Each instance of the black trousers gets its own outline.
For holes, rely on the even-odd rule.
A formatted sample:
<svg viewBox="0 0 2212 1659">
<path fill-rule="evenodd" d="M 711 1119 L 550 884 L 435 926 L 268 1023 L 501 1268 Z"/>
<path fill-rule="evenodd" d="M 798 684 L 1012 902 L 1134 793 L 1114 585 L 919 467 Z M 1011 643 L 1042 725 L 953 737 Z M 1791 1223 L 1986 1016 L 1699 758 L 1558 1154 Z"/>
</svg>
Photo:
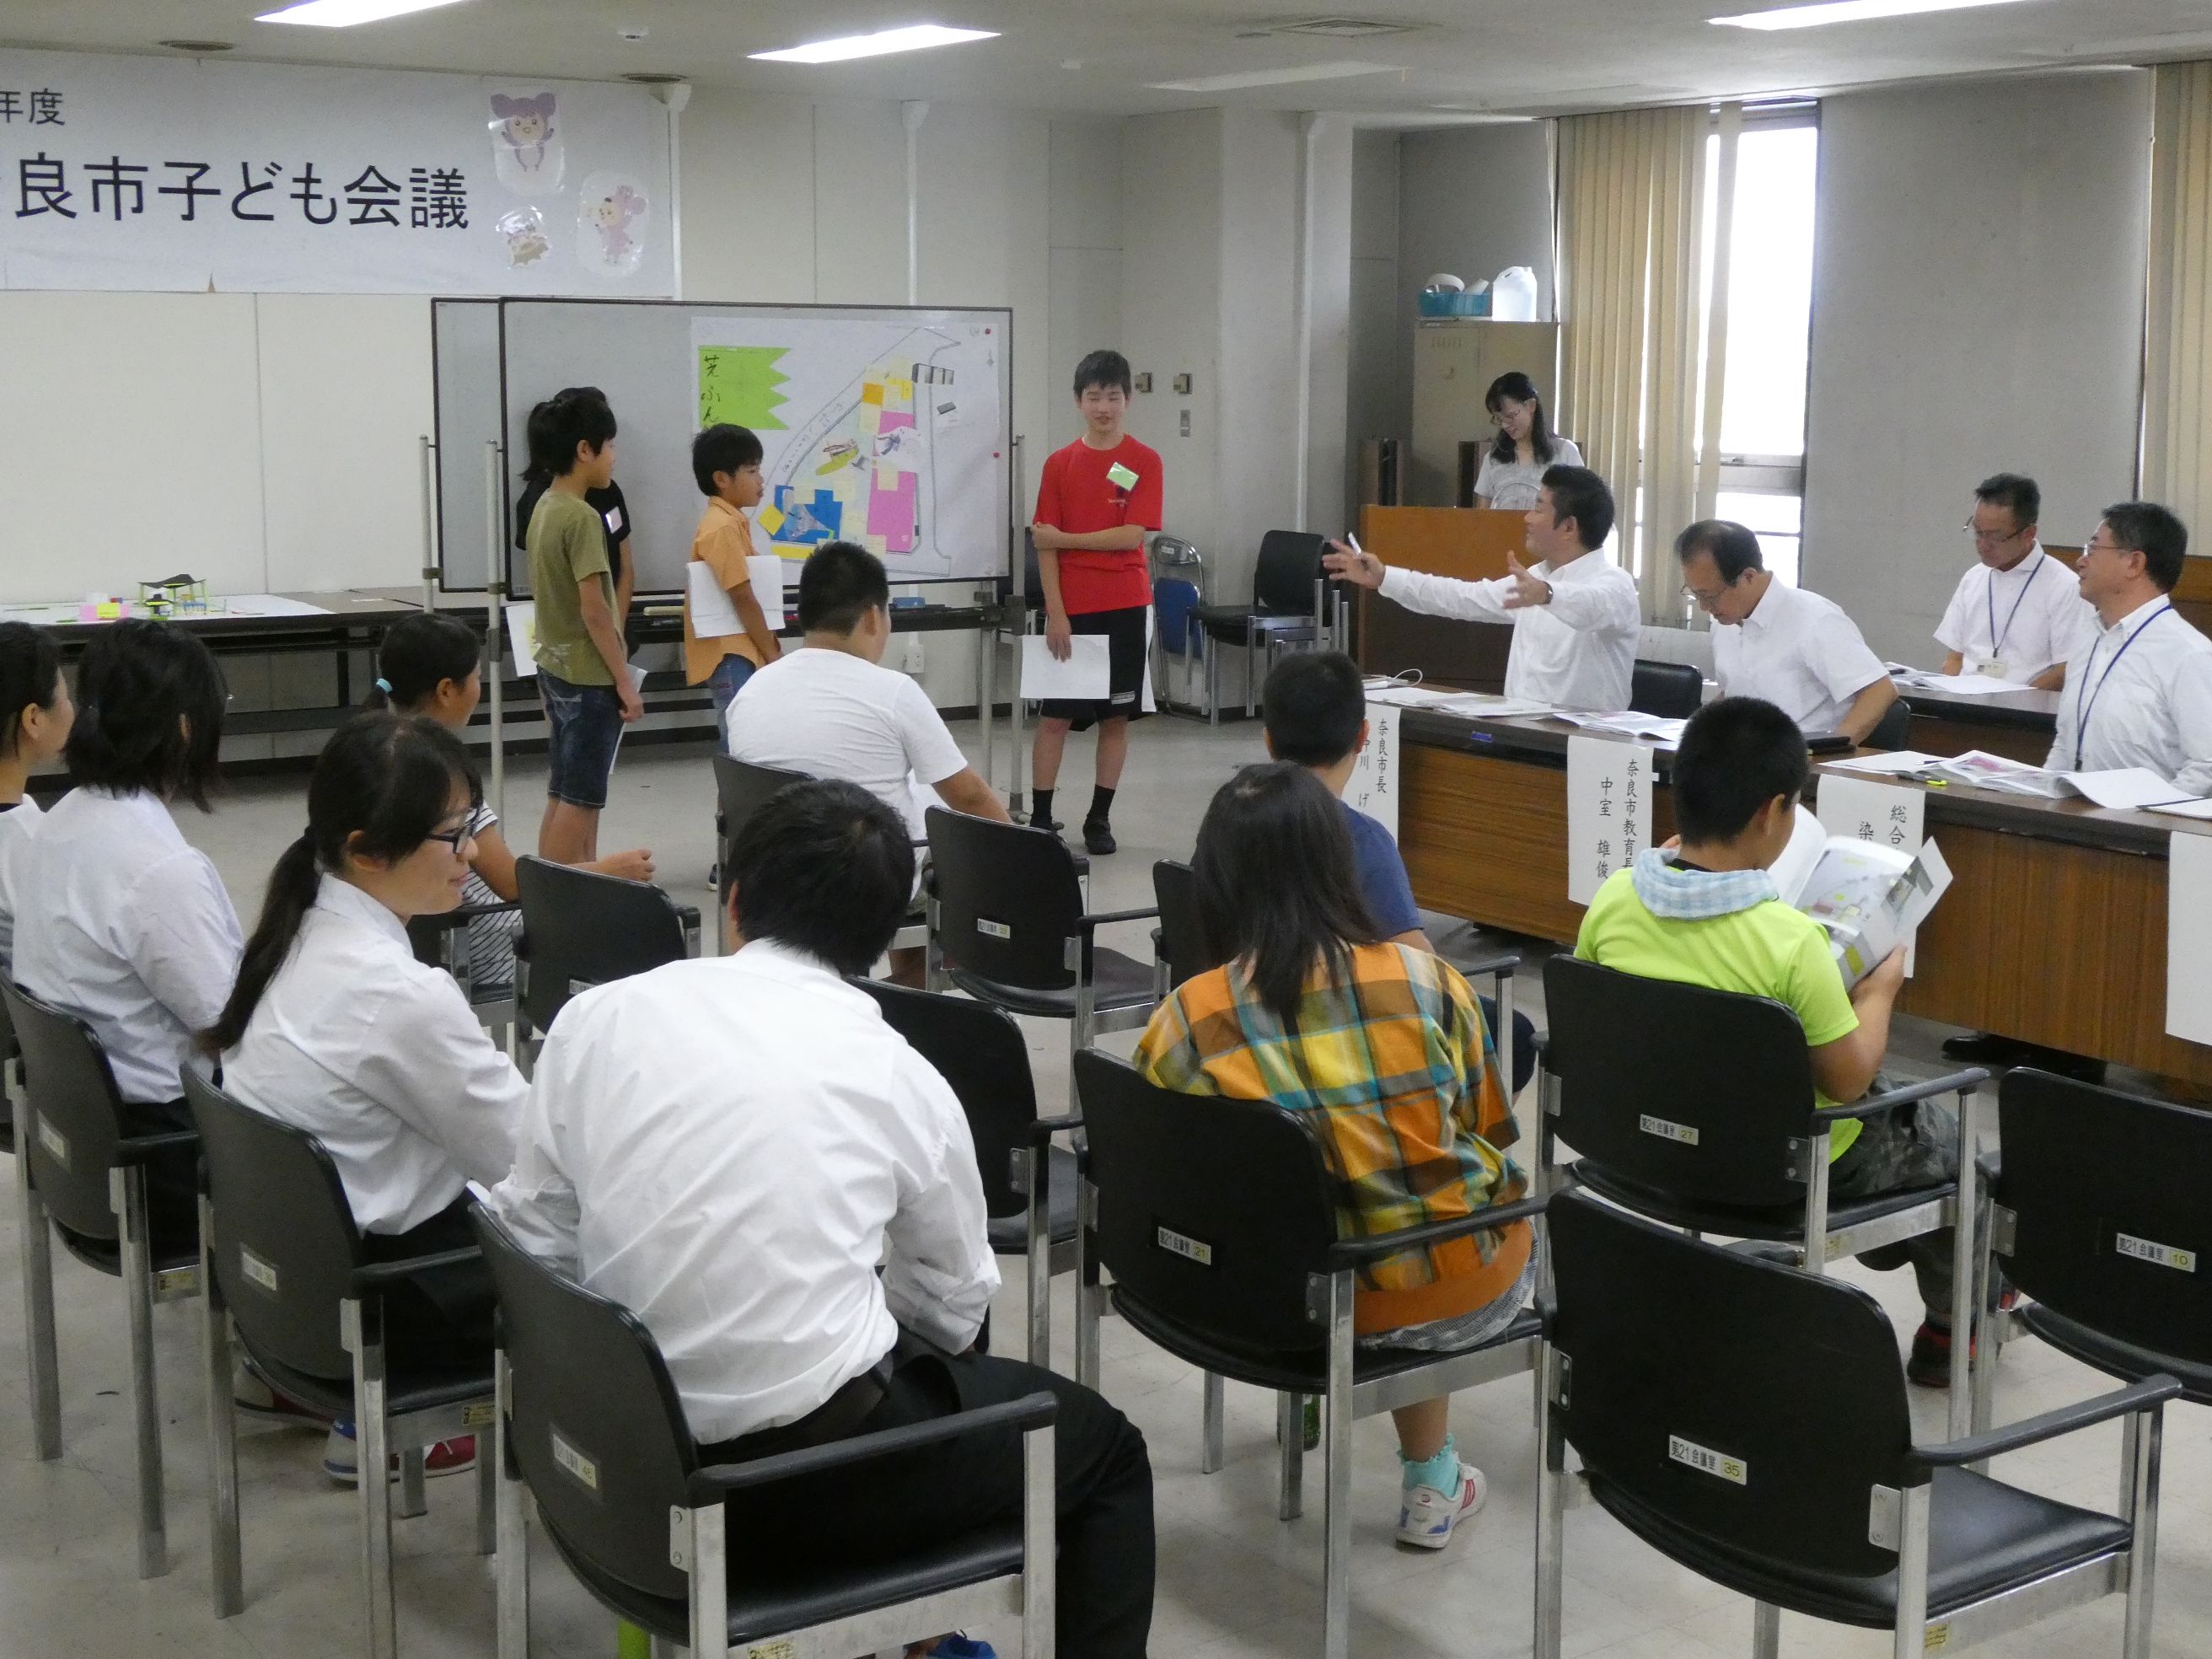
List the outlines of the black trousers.
<svg viewBox="0 0 2212 1659">
<path fill-rule="evenodd" d="M 194 1149 L 160 1152 L 145 1164 L 149 1241 L 155 1259 L 196 1254 L 198 1243 L 198 1152 Z M 126 1135 L 149 1135 L 198 1129 L 185 1099 L 161 1103 L 124 1103 L 121 1125 Z"/>
<path fill-rule="evenodd" d="M 860 1425 L 860 1434 L 917 1423 L 1049 1389 L 1059 1401 L 1054 1437 L 1058 1522 L 1057 1638 L 1061 1659 L 1142 1659 L 1146 1649 L 1155 1585 L 1152 1473 L 1142 1434 L 1100 1395 L 1055 1373 L 1018 1362 L 977 1355 L 950 1358 L 930 1353 L 903 1364 L 890 1379 L 886 1397 Z M 1010 1431 L 963 1437 L 902 1455 L 762 1490 L 755 1508 L 733 1501 L 729 1513 L 732 1579 L 742 1583 L 827 1557 L 891 1559 L 958 1533 L 1020 1516 L 1024 1486 L 1021 1437 Z M 700 1448 L 702 1464 L 744 1459 L 749 1450 L 743 1441 Z M 924 1640 L 940 1632 L 917 1630 L 912 1639 Z"/>
<path fill-rule="evenodd" d="M 431 1270 L 420 1277 L 388 1286 L 384 1297 L 384 1332 L 387 1371 L 394 1373 L 488 1364 L 492 1348 L 495 1296 L 489 1267 L 481 1259 Z M 467 1217 L 472 1200 L 465 1194 L 429 1220 L 399 1234 L 363 1234 L 363 1250 L 371 1261 L 392 1261 L 476 1246 L 477 1241 Z"/>
</svg>

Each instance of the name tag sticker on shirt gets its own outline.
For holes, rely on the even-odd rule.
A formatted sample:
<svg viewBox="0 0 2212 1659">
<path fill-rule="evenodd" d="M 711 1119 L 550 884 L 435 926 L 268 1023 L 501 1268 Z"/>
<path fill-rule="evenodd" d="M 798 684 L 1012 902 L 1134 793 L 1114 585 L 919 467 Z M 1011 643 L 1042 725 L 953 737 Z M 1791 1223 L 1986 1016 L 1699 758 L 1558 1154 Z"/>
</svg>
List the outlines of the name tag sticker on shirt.
<svg viewBox="0 0 2212 1659">
<path fill-rule="evenodd" d="M 1638 1117 L 1638 1127 L 1641 1132 L 1680 1145 L 1694 1147 L 1699 1144 L 1699 1131 L 1696 1127 L 1678 1123 L 1644 1113 Z"/>
<path fill-rule="evenodd" d="M 1139 481 L 1139 475 L 1126 465 L 1117 462 L 1109 467 L 1107 477 L 1110 483 L 1126 490 L 1133 489 Z"/>
<path fill-rule="evenodd" d="M 975 924 L 978 932 L 988 937 L 1002 940 L 1010 940 L 1012 936 L 1012 930 L 1010 926 L 990 919 L 978 916 Z"/>
<path fill-rule="evenodd" d="M 562 1437 L 557 1431 L 548 1431 L 551 1449 L 556 1464 L 589 1490 L 596 1493 L 600 1489 L 596 1464 Z"/>
<path fill-rule="evenodd" d="M 1741 1461 L 1717 1452 L 1671 1434 L 1668 1437 L 1668 1459 L 1741 1486 L 1747 1486 L 1747 1466 Z"/>
<path fill-rule="evenodd" d="M 620 536 L 623 530 L 623 515 L 620 507 L 611 507 L 605 516 L 605 526 L 610 534 Z"/>
<path fill-rule="evenodd" d="M 279 1274 L 276 1267 L 241 1246 L 239 1252 L 240 1271 L 246 1279 L 273 1295 L 279 1294 Z"/>
<path fill-rule="evenodd" d="M 38 1121 L 38 1135 L 40 1143 L 49 1155 L 64 1170 L 70 1169 L 70 1146 L 68 1139 L 46 1118 L 42 1116 Z"/>
<path fill-rule="evenodd" d="M 2118 1254 L 2139 1261 L 2193 1274 L 2197 1270 L 2197 1253 L 2162 1244 L 2122 1232 L 2116 1232 L 2114 1248 Z"/>
<path fill-rule="evenodd" d="M 1164 1227 L 1158 1227 L 1156 1231 L 1158 1243 L 1163 1249 L 1201 1266 L 1211 1267 L 1213 1263 L 1213 1250 L 1211 1245 Z"/>
</svg>

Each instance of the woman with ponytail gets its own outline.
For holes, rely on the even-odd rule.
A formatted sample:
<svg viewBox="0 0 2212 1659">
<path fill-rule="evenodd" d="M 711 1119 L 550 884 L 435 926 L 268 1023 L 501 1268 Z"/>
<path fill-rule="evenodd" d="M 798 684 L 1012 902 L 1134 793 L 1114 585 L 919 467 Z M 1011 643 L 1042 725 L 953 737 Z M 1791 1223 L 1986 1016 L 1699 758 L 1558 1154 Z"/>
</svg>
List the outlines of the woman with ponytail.
<svg viewBox="0 0 2212 1659">
<path fill-rule="evenodd" d="M 10 970 L 15 910 L 10 894 L 10 870 L 43 814 L 27 790 L 31 771 L 59 757 L 75 714 L 54 641 L 45 631 L 18 622 L 0 623 L 0 974 Z"/>
<path fill-rule="evenodd" d="M 386 631 L 380 648 L 377 679 L 368 705 L 424 718 L 456 734 L 465 731 L 480 701 L 480 647 L 476 634 L 451 616 L 425 613 L 404 618 Z M 496 811 L 480 803 L 470 825 L 474 847 L 461 902 L 472 906 L 511 902 L 519 896 L 515 857 L 502 836 Z M 520 915 L 507 912 L 476 917 L 469 923 L 470 980 L 479 991 L 510 986 L 514 977 L 514 942 L 520 932 Z M 650 882 L 655 872 L 651 853 L 642 848 L 607 856 L 581 867 L 628 879 Z"/>
<path fill-rule="evenodd" d="M 308 787 L 308 827 L 278 860 L 230 999 L 201 1042 L 222 1063 L 225 1090 L 242 1103 L 314 1134 L 331 1155 L 371 1257 L 390 1260 L 469 1246 L 465 1182 L 496 1182 L 508 1172 L 526 1083 L 481 1026 L 452 977 L 415 959 L 405 931 L 410 917 L 452 910 L 461 900 L 480 786 L 465 748 L 438 724 L 388 711 L 357 714 L 324 748 Z M 492 1298 L 489 1278 L 479 1262 L 410 1280 L 386 1301 L 386 1338 L 398 1364 L 412 1366 L 489 1352 Z M 341 1480 L 355 1478 L 350 1428 L 334 1428 L 325 1467 Z M 465 1467 L 474 1448 L 450 1442 L 431 1459 L 438 1473 Z"/>
<path fill-rule="evenodd" d="M 125 1131 L 140 1135 L 192 1129 L 180 1079 L 197 1032 L 214 1019 L 234 982 L 241 943 L 238 916 L 211 860 L 185 841 L 171 811 L 180 798 L 205 811 L 216 778 L 227 695 L 216 662 L 198 639 L 164 622 L 133 618 L 102 627 L 91 638 L 77 671 L 77 707 L 64 752 L 76 787 L 47 812 L 10 864 L 15 915 L 13 974 L 26 992 L 84 1018 L 101 1042 L 125 1108 Z M 197 1153 L 188 1150 L 161 1155 L 148 1165 L 149 1223 L 155 1255 L 191 1247 L 197 1237 Z"/>
</svg>

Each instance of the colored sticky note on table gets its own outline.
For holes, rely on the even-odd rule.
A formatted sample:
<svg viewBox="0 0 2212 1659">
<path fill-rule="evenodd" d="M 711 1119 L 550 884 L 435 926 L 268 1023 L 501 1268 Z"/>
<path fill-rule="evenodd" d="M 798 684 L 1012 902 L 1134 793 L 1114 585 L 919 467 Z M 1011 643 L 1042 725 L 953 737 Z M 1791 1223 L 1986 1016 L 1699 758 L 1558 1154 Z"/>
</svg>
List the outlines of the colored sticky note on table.
<svg viewBox="0 0 2212 1659">
<path fill-rule="evenodd" d="M 863 404 L 878 406 L 882 405 L 884 400 L 884 386 L 879 382 L 866 382 L 863 386 L 861 392 L 861 400 Z"/>
</svg>

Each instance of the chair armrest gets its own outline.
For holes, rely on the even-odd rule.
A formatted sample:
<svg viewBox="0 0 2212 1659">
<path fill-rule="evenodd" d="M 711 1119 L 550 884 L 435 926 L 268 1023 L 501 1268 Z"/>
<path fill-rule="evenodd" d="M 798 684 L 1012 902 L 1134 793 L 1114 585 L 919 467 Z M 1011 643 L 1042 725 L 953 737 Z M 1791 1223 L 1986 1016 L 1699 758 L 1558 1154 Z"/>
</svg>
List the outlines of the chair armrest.
<svg viewBox="0 0 2212 1659">
<path fill-rule="evenodd" d="M 824 1443 L 743 1463 L 715 1465 L 693 1472 L 686 1480 L 686 1504 L 692 1508 L 703 1507 L 736 1492 L 866 1462 L 973 1434 L 1006 1428 L 1023 1432 L 1054 1423 L 1058 1402 L 1050 1393 L 1040 1390 L 1012 1401 L 959 1412 L 945 1417 Z"/>
<path fill-rule="evenodd" d="M 482 1260 L 482 1249 L 471 1246 L 390 1261 L 363 1264 L 354 1267 L 351 1276 L 352 1287 L 356 1292 L 378 1289 L 416 1277 L 422 1273 Z"/>
<path fill-rule="evenodd" d="M 1110 912 L 1085 915 L 1079 919 L 1079 926 L 1087 935 L 1101 926 L 1130 921 L 1158 919 L 1160 914 L 1157 906 Z"/>
<path fill-rule="evenodd" d="M 200 1135 L 194 1130 L 178 1130 L 120 1139 L 116 1145 L 114 1160 L 118 1165 L 137 1165 L 150 1162 L 164 1152 L 177 1150 L 197 1150 L 200 1144 Z"/>
<path fill-rule="evenodd" d="M 1549 1194 L 1521 1200 L 1504 1206 L 1487 1206 L 1463 1217 L 1397 1230 L 1387 1234 L 1339 1242 L 1330 1248 L 1326 1259 L 1329 1270 L 1335 1273 L 1358 1267 L 1395 1255 L 1448 1242 L 1463 1237 L 1541 1215 L 1548 1206 Z"/>
<path fill-rule="evenodd" d="M 1914 1465 L 1923 1468 L 1969 1465 L 2124 1416 L 2134 1414 L 2181 1395 L 2184 1386 L 2172 1376 L 2158 1372 L 2127 1387 L 2045 1413 L 2022 1421 L 1934 1446 L 1915 1446 L 1910 1456 Z"/>
<path fill-rule="evenodd" d="M 1478 977 L 1493 977 L 1499 974 L 1516 971 L 1522 961 L 1521 953 L 1510 951 L 1501 951 L 1471 959 L 1462 964 L 1454 964 L 1463 976 L 1471 979 Z"/>
<path fill-rule="evenodd" d="M 489 902 L 464 904 L 447 912 L 419 915 L 412 919 L 412 924 L 437 931 L 446 931 L 459 928 L 482 917 L 520 912 L 520 901 L 496 901 Z"/>
<path fill-rule="evenodd" d="M 701 922 L 701 912 L 697 907 L 688 905 L 674 905 L 674 908 L 681 924 L 688 930 L 697 930 Z"/>
<path fill-rule="evenodd" d="M 1081 1129 L 1084 1121 L 1079 1112 L 1055 1116 L 1037 1118 L 1025 1128 L 1025 1137 L 1033 1146 L 1044 1147 L 1058 1133 Z"/>
<path fill-rule="evenodd" d="M 1814 1127 L 1824 1127 L 1843 1121 L 1864 1118 L 1896 1106 L 1978 1085 L 1989 1081 L 1988 1071 L 1976 1066 L 1891 1091 L 1849 1104 L 1817 1109 L 1812 1115 Z"/>
</svg>

